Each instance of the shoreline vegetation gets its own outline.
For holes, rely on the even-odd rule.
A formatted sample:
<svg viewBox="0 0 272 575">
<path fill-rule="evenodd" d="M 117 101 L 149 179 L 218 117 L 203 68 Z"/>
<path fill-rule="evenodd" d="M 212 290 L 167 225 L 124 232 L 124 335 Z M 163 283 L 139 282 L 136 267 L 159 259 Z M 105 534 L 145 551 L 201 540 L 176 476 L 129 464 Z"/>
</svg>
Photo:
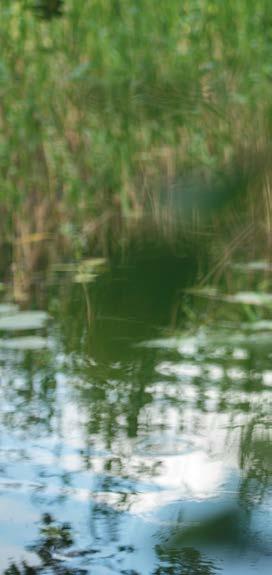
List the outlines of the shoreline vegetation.
<svg viewBox="0 0 272 575">
<path fill-rule="evenodd" d="M 17 246 L 36 244 L 57 234 L 68 242 L 76 236 L 91 244 L 94 255 L 108 254 L 110 243 L 123 244 L 128 229 L 141 229 L 142 222 L 151 221 L 161 234 L 167 235 L 175 219 L 196 230 L 204 212 L 208 226 L 222 226 L 227 219 L 237 230 L 241 222 L 259 220 L 266 231 L 271 231 L 271 196 L 270 137 L 272 126 L 271 67 L 272 12 L 267 0 L 250 1 L 240 0 L 230 6 L 209 0 L 171 1 L 171 6 L 152 0 L 116 0 L 109 2 L 78 0 L 50 1 L 3 0 L 1 4 L 0 35 L 1 41 L 0 76 L 0 233 L 2 240 Z M 48 6 L 55 7 L 58 17 L 48 17 Z M 230 201 L 231 207 L 222 217 L 220 207 Z"/>
</svg>

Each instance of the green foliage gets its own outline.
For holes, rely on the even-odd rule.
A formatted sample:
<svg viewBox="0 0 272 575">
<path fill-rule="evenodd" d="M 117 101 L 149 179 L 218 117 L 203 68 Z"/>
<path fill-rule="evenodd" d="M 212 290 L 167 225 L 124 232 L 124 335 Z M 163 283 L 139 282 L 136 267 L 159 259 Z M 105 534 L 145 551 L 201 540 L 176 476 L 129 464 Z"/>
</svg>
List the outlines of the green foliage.
<svg viewBox="0 0 272 575">
<path fill-rule="evenodd" d="M 23 0 L 3 0 L 1 7 L 0 36 L 1 48 L 0 71 L 0 201 L 9 213 L 21 213 L 22 204 L 39 204 L 43 201 L 62 206 L 65 216 L 79 222 L 117 209 L 125 214 L 143 210 L 151 193 L 163 178 L 169 183 L 178 174 L 201 167 L 218 170 L 244 149 L 260 146 L 270 132 L 272 114 L 270 94 L 272 70 L 270 57 L 272 9 L 267 0 L 238 0 L 233 4 L 208 0 L 172 0 L 170 4 L 153 0 L 65 0 L 38 0 L 31 4 Z M 7 218 L 7 225 L 12 228 L 14 219 Z"/>
</svg>

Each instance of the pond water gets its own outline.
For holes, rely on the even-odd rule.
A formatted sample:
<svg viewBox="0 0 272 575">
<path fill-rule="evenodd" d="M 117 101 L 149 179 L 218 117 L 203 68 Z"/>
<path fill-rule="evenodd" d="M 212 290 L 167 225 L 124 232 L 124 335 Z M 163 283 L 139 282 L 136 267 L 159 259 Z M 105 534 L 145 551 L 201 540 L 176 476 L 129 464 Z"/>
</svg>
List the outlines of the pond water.
<svg viewBox="0 0 272 575">
<path fill-rule="evenodd" d="M 53 268 L 41 285 L 38 281 L 27 305 L 19 306 L 4 292 L 0 309 L 1 408 L 0 413 L 0 568 L 4 574 L 56 573 L 69 575 L 78 573 L 140 575 L 229 575 L 272 574 L 272 469 L 271 446 L 272 366 L 272 313 L 269 292 L 271 268 L 265 260 L 229 267 L 231 290 L 225 280 L 204 289 L 188 290 L 198 285 L 197 268 L 191 257 L 164 258 L 159 256 L 109 268 L 108 264 L 88 260 L 77 266 L 70 263 Z"/>
</svg>

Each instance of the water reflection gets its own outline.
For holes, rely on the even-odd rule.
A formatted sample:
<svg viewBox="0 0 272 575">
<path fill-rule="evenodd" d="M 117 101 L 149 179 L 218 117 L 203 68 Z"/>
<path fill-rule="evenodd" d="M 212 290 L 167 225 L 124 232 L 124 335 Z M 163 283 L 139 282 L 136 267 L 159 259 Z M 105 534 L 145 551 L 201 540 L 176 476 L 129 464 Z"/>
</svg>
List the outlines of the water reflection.
<svg viewBox="0 0 272 575">
<path fill-rule="evenodd" d="M 162 549 L 158 546 L 156 550 L 159 558 L 160 558 L 160 565 L 154 570 L 154 575 L 212 575 L 218 572 L 212 562 L 202 557 L 201 553 L 195 549 L 190 547 L 181 549 L 181 551 L 173 551 L 167 554 L 164 549 Z"/>
<path fill-rule="evenodd" d="M 179 290 L 191 284 L 193 266 L 184 258 L 179 261 L 178 274 L 174 276 L 177 260 L 172 261 L 172 270 L 159 282 L 159 264 L 155 257 L 154 269 L 150 259 L 141 269 L 128 266 L 109 271 L 92 284 L 79 284 L 63 280 L 48 287 L 48 322 L 7 331 L 3 322 L 2 340 L 10 343 L 1 349 L 1 388 L 0 499 L 3 511 L 0 523 L 2 567 L 4 573 L 77 573 L 172 574 L 255 573 L 257 565 L 264 575 L 270 573 L 272 532 L 271 432 L 271 363 L 270 334 L 267 324 L 254 328 L 254 323 L 237 322 L 240 311 L 228 308 L 229 322 L 201 321 L 203 301 L 184 294 L 179 311 L 179 331 L 171 324 Z M 48 343 L 43 346 L 32 344 L 38 336 Z M 188 322 L 188 305 L 196 315 Z M 18 346 L 21 336 L 25 342 Z"/>
</svg>

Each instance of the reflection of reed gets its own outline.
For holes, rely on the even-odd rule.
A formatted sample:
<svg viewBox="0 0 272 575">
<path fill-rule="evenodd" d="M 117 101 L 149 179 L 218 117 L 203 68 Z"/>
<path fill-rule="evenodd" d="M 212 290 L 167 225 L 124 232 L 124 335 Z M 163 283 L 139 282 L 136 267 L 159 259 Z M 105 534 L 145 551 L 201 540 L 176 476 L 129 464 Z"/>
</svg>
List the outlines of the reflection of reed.
<svg viewBox="0 0 272 575">
<path fill-rule="evenodd" d="M 271 442 L 271 424 L 267 419 L 267 413 L 263 412 L 262 415 L 253 416 L 249 421 L 249 423 L 242 428 L 240 446 L 240 462 L 242 473 L 242 480 L 240 488 L 240 497 L 242 502 L 251 507 L 253 501 L 257 504 L 261 503 L 272 484 Z"/>
<path fill-rule="evenodd" d="M 213 575 L 219 571 L 215 565 L 197 550 L 192 547 L 185 547 L 179 550 L 171 549 L 166 550 L 163 546 L 157 546 L 156 549 L 158 560 L 158 565 L 152 575 Z"/>
<path fill-rule="evenodd" d="M 4 575 L 32 575 L 50 572 L 61 575 L 77 575 L 79 572 L 77 568 L 63 567 L 63 559 L 65 559 L 65 552 L 71 548 L 73 544 L 73 537 L 70 525 L 65 523 L 62 524 L 55 521 L 50 514 L 46 513 L 42 517 L 40 524 L 40 537 L 31 547 L 31 551 L 36 554 L 39 559 L 39 565 L 31 565 L 24 560 L 20 566 L 13 563 L 4 571 Z M 79 573 L 88 573 L 84 570 Z"/>
<path fill-rule="evenodd" d="M 30 232 L 28 223 L 21 221 L 17 223 L 17 237 L 13 240 L 12 247 L 12 271 L 13 299 L 19 302 L 28 300 L 31 295 L 30 292 L 35 272 L 42 272 L 45 274 L 50 263 L 54 260 L 56 247 L 52 245 L 54 240 L 56 245 L 56 237 L 50 232 L 40 231 Z M 43 223 L 44 213 L 42 219 L 41 229 L 45 228 Z M 39 226 L 36 227 L 39 231 Z"/>
</svg>

